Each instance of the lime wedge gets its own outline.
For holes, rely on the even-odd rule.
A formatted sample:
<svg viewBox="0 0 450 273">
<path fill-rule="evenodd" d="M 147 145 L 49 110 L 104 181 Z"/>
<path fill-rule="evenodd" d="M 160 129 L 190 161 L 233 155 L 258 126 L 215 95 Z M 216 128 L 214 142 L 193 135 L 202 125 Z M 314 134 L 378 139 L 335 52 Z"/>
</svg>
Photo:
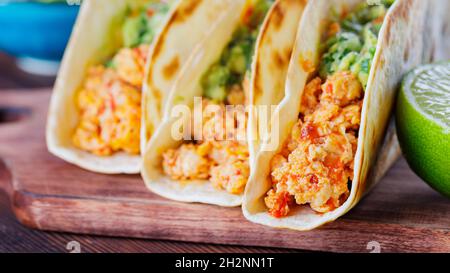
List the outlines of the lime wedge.
<svg viewBox="0 0 450 273">
<path fill-rule="evenodd" d="M 397 104 L 396 115 L 397 128 L 399 140 L 404 154 L 411 168 L 424 180 L 432 187 L 446 196 L 450 198 L 450 63 L 439 63 L 419 67 L 408 74 L 403 81 Z"/>
</svg>

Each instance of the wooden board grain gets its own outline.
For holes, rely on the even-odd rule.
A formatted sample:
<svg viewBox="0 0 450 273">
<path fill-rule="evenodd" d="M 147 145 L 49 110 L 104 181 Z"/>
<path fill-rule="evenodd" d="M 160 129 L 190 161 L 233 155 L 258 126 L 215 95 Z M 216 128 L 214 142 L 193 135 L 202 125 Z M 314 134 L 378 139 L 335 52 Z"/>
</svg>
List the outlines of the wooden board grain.
<svg viewBox="0 0 450 273">
<path fill-rule="evenodd" d="M 48 153 L 44 142 L 45 119 L 50 93 L 47 89 L 30 93 L 1 92 L 0 97 L 0 108 L 6 105 L 31 110 L 30 115 L 25 115 L 20 122 L 0 124 L 0 159 L 10 172 L 1 174 L 4 182 L 0 185 L 10 196 L 12 208 L 17 218 L 25 225 L 35 229 L 101 235 L 222 244 L 291 248 L 318 251 L 349 252 L 369 252 L 367 247 L 370 242 L 379 242 L 382 252 L 450 252 L 450 202 L 431 189 L 411 172 L 404 160 L 400 160 L 389 172 L 383 180 L 356 208 L 339 220 L 320 229 L 310 232 L 299 232 L 267 228 L 247 222 L 238 208 L 233 209 L 197 204 L 185 204 L 163 199 L 148 191 L 139 176 L 109 176 L 90 173 L 68 164 Z"/>
</svg>

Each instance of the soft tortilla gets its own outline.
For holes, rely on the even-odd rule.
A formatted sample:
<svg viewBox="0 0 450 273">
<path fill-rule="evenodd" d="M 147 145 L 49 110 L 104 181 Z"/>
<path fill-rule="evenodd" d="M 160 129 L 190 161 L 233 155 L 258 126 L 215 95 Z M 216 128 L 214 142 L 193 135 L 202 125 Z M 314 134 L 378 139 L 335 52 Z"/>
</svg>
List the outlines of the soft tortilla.
<svg viewBox="0 0 450 273">
<path fill-rule="evenodd" d="M 141 132 L 141 148 L 142 154 L 145 150 L 145 146 L 161 121 L 170 92 L 183 69 L 188 59 L 198 44 L 202 41 L 213 26 L 215 21 L 231 8 L 233 0 L 223 0 L 217 1 L 203 0 L 189 1 L 182 1 L 163 30 L 162 33 L 154 42 L 151 49 L 149 61 L 147 65 L 147 74 L 143 87 L 143 110 Z"/>
<path fill-rule="evenodd" d="M 132 155 L 122 152 L 106 157 L 97 156 L 74 147 L 71 140 L 74 129 L 78 125 L 79 115 L 75 105 L 75 95 L 86 75 L 86 70 L 89 65 L 101 63 L 121 47 L 121 41 L 117 34 L 127 7 L 145 4 L 152 1 L 146 0 L 126 0 L 98 0 L 94 1 L 84 1 L 65 55 L 55 86 L 49 110 L 46 135 L 48 148 L 51 153 L 73 164 L 90 171 L 108 174 L 134 174 L 139 173 L 141 166 L 141 157 Z M 176 3 L 164 22 L 151 48 L 149 60 L 147 67 L 148 77 L 144 84 L 144 92 L 143 96 L 145 104 L 156 111 L 143 113 L 144 120 L 142 132 L 157 125 L 161 115 L 158 111 L 162 109 L 160 98 L 165 97 L 178 77 L 181 69 L 173 66 L 172 62 L 176 57 L 179 67 L 183 66 L 190 55 L 216 19 L 215 17 L 231 0 L 222 1 L 184 0 Z M 145 146 L 151 131 L 141 137 L 141 147 Z M 156 97 L 156 92 L 153 86 L 159 89 L 160 94 Z M 154 113 L 156 119 L 150 119 Z M 167 77 L 160 77 L 161 72 Z"/>
<path fill-rule="evenodd" d="M 144 154 L 142 176 L 148 188 L 152 191 L 164 197 L 178 201 L 187 202 L 197 202 L 229 207 L 239 206 L 242 202 L 242 195 L 236 195 L 214 188 L 211 182 L 205 180 L 181 182 L 172 180 L 164 174 L 161 164 L 162 160 L 162 154 L 169 149 L 178 147 L 184 142 L 175 140 L 171 136 L 172 125 L 180 120 L 176 118 L 170 118 L 174 106 L 183 105 L 189 110 L 193 105 L 193 97 L 202 95 L 202 90 L 200 86 L 200 80 L 205 70 L 219 58 L 223 50 L 231 38 L 240 20 L 241 13 L 246 1 L 235 1 L 235 5 L 224 18 L 222 18 L 201 45 L 196 53 L 191 56 L 190 65 L 186 67 L 187 72 L 179 79 L 166 105 L 165 119 L 150 142 Z M 299 19 L 303 11 L 304 1 L 278 0 L 270 10 L 262 27 L 258 40 L 256 54 L 254 58 L 253 69 L 260 63 L 261 69 L 258 78 L 262 75 L 269 77 L 277 77 L 285 75 L 283 71 L 271 74 L 267 71 L 275 69 L 269 66 L 272 58 L 265 53 L 277 53 L 281 49 L 286 52 L 293 48 L 293 41 L 290 37 L 294 36 L 298 25 Z M 273 37 L 278 45 L 273 47 L 264 45 L 267 41 L 265 37 Z M 284 77 L 279 79 L 270 79 L 271 86 L 278 86 L 285 81 Z M 280 92 L 280 90 L 264 90 L 260 93 L 271 92 Z M 286 18 L 286 16 L 280 16 L 281 12 L 295 18 Z M 287 70 L 288 60 L 279 67 L 286 66 Z M 254 76 L 251 82 L 255 82 Z M 279 28 L 274 27 L 275 23 Z M 266 66 L 270 68 L 265 70 Z"/>
<path fill-rule="evenodd" d="M 270 15 L 262 27 L 258 42 L 258 46 L 255 52 L 255 62 L 253 63 L 250 87 L 251 91 L 249 100 L 249 104 L 255 107 L 249 116 L 248 125 L 250 160 L 253 163 L 260 148 L 260 144 L 271 129 L 269 126 L 270 122 L 271 107 L 279 104 L 284 97 L 285 93 L 284 87 L 286 82 L 287 72 L 291 58 L 292 53 L 300 20 L 307 1 L 291 0 L 283 0 L 275 5 Z M 265 111 L 257 111 L 260 106 L 267 107 Z"/>
<path fill-rule="evenodd" d="M 355 173 L 349 198 L 342 206 L 331 212 L 323 214 L 314 213 L 308 206 L 299 206 L 286 217 L 279 219 L 270 216 L 264 202 L 264 197 L 272 185 L 270 179 L 270 162 L 274 155 L 278 153 L 282 145 L 287 138 L 292 126 L 297 122 L 300 105 L 300 100 L 305 85 L 312 75 L 303 69 L 297 60 L 301 58 L 307 58 L 313 62 L 317 68 L 319 55 L 319 47 L 326 20 L 332 11 L 348 10 L 361 1 L 355 0 L 316 0 L 310 2 L 305 11 L 301 24 L 292 62 L 289 69 L 286 87 L 286 96 L 274 116 L 280 123 L 279 133 L 280 139 L 278 149 L 272 151 L 263 145 L 264 152 L 260 152 L 247 185 L 243 206 L 243 212 L 246 218 L 253 222 L 274 227 L 301 230 L 310 230 L 332 221 L 343 215 L 356 205 L 367 191 L 374 186 L 397 159 L 400 154 L 393 125 L 387 127 L 395 98 L 397 87 L 404 73 L 413 67 L 422 63 L 430 48 L 417 34 L 427 29 L 427 24 L 432 18 L 426 16 L 429 6 L 428 1 L 416 0 L 399 0 L 390 8 L 380 32 L 377 49 L 373 63 L 365 96 L 358 142 L 358 148 L 355 158 Z"/>
</svg>

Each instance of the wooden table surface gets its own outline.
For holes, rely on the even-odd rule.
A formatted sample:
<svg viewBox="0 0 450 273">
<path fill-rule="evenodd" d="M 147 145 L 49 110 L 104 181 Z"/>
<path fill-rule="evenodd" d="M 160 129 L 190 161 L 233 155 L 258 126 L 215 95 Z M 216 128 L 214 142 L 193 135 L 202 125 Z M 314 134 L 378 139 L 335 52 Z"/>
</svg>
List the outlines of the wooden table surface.
<svg viewBox="0 0 450 273">
<path fill-rule="evenodd" d="M 48 89 L 32 89 L 52 85 L 53 79 L 29 76 L 16 69 L 10 59 L 0 55 L 0 124 L 11 117 L 1 110 L 9 105 L 24 105 L 36 114 L 34 120 L 16 125 L 26 125 L 20 130 L 8 130 L 21 127 L 10 125 L 2 126 L 3 142 L 0 150 L 4 158 L 0 158 L 0 188 L 5 188 L 14 201 L 12 207 L 6 194 L 0 192 L 0 252 L 68 252 L 67 245 L 74 241 L 80 245 L 82 252 L 234 252 L 242 253 L 263 252 L 269 253 L 292 252 L 289 250 L 254 247 L 226 246 L 162 241 L 166 239 L 186 240 L 186 237 L 162 236 L 173 227 L 172 217 L 161 218 L 161 222 L 147 222 L 157 226 L 148 230 L 148 224 L 142 225 L 148 234 L 154 231 L 161 236 L 133 236 L 140 238 L 157 238 L 161 240 L 145 240 L 90 236 L 86 236 L 30 230 L 19 224 L 12 212 L 11 207 L 23 222 L 30 224 L 31 215 L 21 213 L 24 205 L 38 205 L 32 211 L 39 214 L 36 228 L 47 230 L 63 230 L 88 234 L 109 234 L 129 237 L 129 233 L 116 232 L 117 225 L 99 226 L 101 232 L 96 232 L 93 223 L 98 221 L 98 215 L 103 215 L 102 207 L 88 218 L 87 210 L 80 210 L 81 214 L 71 211 L 70 216 L 82 215 L 74 224 L 81 229 L 54 228 L 53 223 L 67 223 L 67 215 L 57 213 L 53 215 L 42 213 L 50 208 L 50 203 L 44 202 L 24 203 L 20 196 L 26 196 L 56 201 L 53 197 L 60 195 L 67 199 L 71 196 L 78 197 L 73 192 L 61 190 L 58 176 L 50 176 L 58 161 L 48 157 L 44 146 L 36 150 L 35 143 L 43 143 L 43 133 L 39 130 L 45 122 L 46 105 L 49 94 Z M 271 246 L 280 247 L 285 243 L 284 248 L 313 249 L 320 251 L 328 251 L 333 246 L 343 246 L 338 242 L 347 241 L 345 232 L 353 232 L 355 236 L 352 242 L 356 244 L 353 248 L 335 248 L 335 252 L 350 249 L 357 251 L 365 251 L 366 242 L 372 241 L 381 242 L 386 250 L 406 252 L 432 250 L 448 250 L 450 245 L 448 234 L 448 201 L 425 185 L 407 166 L 406 161 L 400 160 L 384 179 L 385 186 L 376 188 L 366 201 L 344 218 L 313 234 L 292 234 L 264 229 L 259 226 L 243 225 L 240 218 L 232 213 L 230 222 L 228 216 L 221 227 L 226 231 L 224 235 L 235 235 L 229 240 L 209 240 L 217 234 L 206 228 L 197 233 L 200 237 L 188 241 L 219 243 L 228 243 L 240 245 Z M 151 195 L 148 191 L 138 192 L 140 185 L 133 183 L 135 191 L 117 189 L 113 196 L 123 196 L 127 200 L 134 200 L 129 207 L 152 204 L 143 210 L 144 219 L 152 209 L 158 210 L 157 205 L 170 206 L 167 200 L 148 202 Z M 254 234 L 265 234 L 270 238 L 280 238 L 269 244 L 263 244 Z M 75 174 L 66 178 L 75 177 L 69 185 L 80 183 L 78 169 L 73 167 Z M 124 220 L 120 210 L 117 215 L 113 213 L 109 215 L 108 219 Z M 30 152 L 17 157 L 16 146 Z M 133 211 L 128 223 L 136 220 L 136 211 Z M 94 188 L 90 197 L 97 201 L 102 195 L 96 197 Z M 135 206 L 140 199 L 135 196 L 143 196 L 143 204 Z M 93 187 L 89 183 L 80 187 L 85 190 Z M 239 223 L 241 230 L 236 233 L 236 225 L 232 222 Z M 52 219 L 46 229 L 44 219 Z M 45 181 L 45 191 L 41 193 L 42 185 L 41 181 Z M 215 225 L 217 219 L 212 219 L 209 226 Z M 30 133 L 28 138 L 14 137 L 24 135 Z M 11 173 L 14 173 L 14 183 L 11 184 Z M 48 194 L 50 199 L 45 199 L 41 194 Z M 45 151 L 41 158 L 37 151 Z M 25 105 L 16 103 L 25 99 Z M 179 204 L 173 204 L 177 213 Z M 77 193 L 77 187 L 70 187 L 66 190 L 74 189 Z M 196 208 L 200 210 L 200 206 L 192 205 L 192 209 Z M 31 170 L 37 176 L 29 176 Z M 50 186 L 52 181 L 56 183 L 54 188 Z M 70 206 L 64 205 L 64 210 L 68 210 Z M 138 230 L 138 224 L 131 230 Z M 35 181 L 32 177 L 42 177 Z M 118 201 L 114 199 L 108 206 Z M 30 161 L 31 157 L 39 161 Z M 283 234 L 288 237 L 276 237 Z M 387 221 L 380 222 L 380 217 Z M 88 224 L 83 227 L 82 221 Z M 119 202 L 120 209 L 124 205 Z M 157 230 L 164 231 L 160 235 Z M 417 198 L 409 199 L 411 195 Z"/>
<path fill-rule="evenodd" d="M 29 229 L 21 225 L 16 219 L 11 210 L 10 201 L 5 193 L 0 191 L 0 252 L 69 252 L 66 248 L 69 242 L 75 241 L 80 243 L 82 252 L 147 252 L 151 253 L 160 252 L 168 253 L 175 252 L 196 252 L 205 253 L 212 252 L 235 253 L 252 253 L 257 252 L 274 253 L 299 252 L 286 250 L 276 249 L 249 247 L 224 246 L 216 245 L 175 242 L 152 240 L 145 240 L 117 238 L 93 236 L 86 236 L 69 234 L 37 231 Z M 1 104 L 2 90 L 13 89 L 21 90 L 25 89 L 47 87 L 53 84 L 54 79 L 50 77 L 42 77 L 26 74 L 16 67 L 12 58 L 0 53 L 0 106 Z M 0 163 L 0 183 L 2 179 L 9 179 L 9 175 L 4 167 Z"/>
</svg>

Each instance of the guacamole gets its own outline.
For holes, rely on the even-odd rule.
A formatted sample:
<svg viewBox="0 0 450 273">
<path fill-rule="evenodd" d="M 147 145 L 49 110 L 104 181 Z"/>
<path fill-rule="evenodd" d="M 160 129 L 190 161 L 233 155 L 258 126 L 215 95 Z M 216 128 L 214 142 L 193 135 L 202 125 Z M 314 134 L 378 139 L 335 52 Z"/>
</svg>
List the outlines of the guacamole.
<svg viewBox="0 0 450 273">
<path fill-rule="evenodd" d="M 246 75 L 247 71 L 250 71 L 256 40 L 258 36 L 260 27 L 267 13 L 274 1 L 272 0 L 253 0 L 252 5 L 248 7 L 243 16 L 241 24 L 235 32 L 231 41 L 226 47 L 218 61 L 210 67 L 204 75 L 201 82 L 204 96 L 216 102 L 225 102 L 230 89 L 235 85 L 241 85 Z"/>
<path fill-rule="evenodd" d="M 151 3 L 136 11 L 128 11 L 122 30 L 122 34 L 123 40 L 125 47 L 135 47 L 141 44 L 150 44 L 155 36 L 156 35 L 156 31 L 170 9 L 170 1 L 160 1 Z"/>
<path fill-rule="evenodd" d="M 326 41 L 319 71 L 321 78 L 325 79 L 336 72 L 343 71 L 351 71 L 359 80 L 365 89 L 366 88 L 372 63 L 376 50 L 378 39 L 378 35 L 382 25 L 384 17 L 388 10 L 395 0 L 385 0 L 379 5 L 370 5 L 363 3 L 356 8 L 354 12 L 350 13 L 342 20 L 337 19 L 331 26 L 328 40 Z"/>
</svg>

